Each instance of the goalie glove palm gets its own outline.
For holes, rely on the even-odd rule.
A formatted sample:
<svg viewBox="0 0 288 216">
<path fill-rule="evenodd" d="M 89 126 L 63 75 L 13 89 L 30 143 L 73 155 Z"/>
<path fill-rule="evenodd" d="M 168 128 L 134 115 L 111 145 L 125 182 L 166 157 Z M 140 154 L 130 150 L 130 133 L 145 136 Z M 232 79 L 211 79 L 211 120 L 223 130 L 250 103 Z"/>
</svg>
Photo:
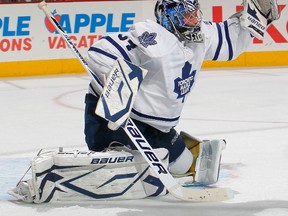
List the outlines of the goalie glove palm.
<svg viewBox="0 0 288 216">
<path fill-rule="evenodd" d="M 268 21 L 268 25 L 275 20 L 279 19 L 280 17 L 280 13 L 279 15 L 277 0 L 252 0 L 253 2 L 259 10 L 264 16 L 267 20 Z"/>
</svg>

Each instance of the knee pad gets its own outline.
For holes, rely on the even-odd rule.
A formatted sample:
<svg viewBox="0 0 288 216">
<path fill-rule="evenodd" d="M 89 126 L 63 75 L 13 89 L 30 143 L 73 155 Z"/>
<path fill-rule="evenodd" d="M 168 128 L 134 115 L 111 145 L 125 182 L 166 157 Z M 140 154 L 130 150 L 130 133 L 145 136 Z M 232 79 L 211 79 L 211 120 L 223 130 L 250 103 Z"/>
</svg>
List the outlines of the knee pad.
<svg viewBox="0 0 288 216">
<path fill-rule="evenodd" d="M 185 147 L 181 155 L 173 162 L 169 164 L 169 171 L 174 175 L 181 175 L 187 173 L 189 170 L 193 161 L 193 156 L 190 151 L 186 148 Z"/>
</svg>

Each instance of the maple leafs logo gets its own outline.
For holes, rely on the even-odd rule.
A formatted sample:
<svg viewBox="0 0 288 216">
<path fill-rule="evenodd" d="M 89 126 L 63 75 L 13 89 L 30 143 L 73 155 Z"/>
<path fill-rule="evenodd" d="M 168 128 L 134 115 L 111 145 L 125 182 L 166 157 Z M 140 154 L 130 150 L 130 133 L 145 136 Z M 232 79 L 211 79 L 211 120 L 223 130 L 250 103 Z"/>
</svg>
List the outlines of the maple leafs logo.
<svg viewBox="0 0 288 216">
<path fill-rule="evenodd" d="M 191 88 L 193 85 L 196 72 L 196 70 L 193 70 L 191 73 L 192 66 L 193 65 L 188 62 L 187 61 L 182 69 L 182 78 L 179 77 L 174 80 L 174 92 L 178 94 L 177 99 L 179 98 L 183 98 L 182 102 L 183 104 L 186 95 L 190 92 Z"/>
<path fill-rule="evenodd" d="M 157 35 L 157 33 L 150 33 L 146 31 L 142 34 L 142 35 L 138 37 L 140 44 L 144 46 L 146 48 L 151 45 L 156 45 L 157 43 L 157 41 L 155 39 Z"/>
</svg>

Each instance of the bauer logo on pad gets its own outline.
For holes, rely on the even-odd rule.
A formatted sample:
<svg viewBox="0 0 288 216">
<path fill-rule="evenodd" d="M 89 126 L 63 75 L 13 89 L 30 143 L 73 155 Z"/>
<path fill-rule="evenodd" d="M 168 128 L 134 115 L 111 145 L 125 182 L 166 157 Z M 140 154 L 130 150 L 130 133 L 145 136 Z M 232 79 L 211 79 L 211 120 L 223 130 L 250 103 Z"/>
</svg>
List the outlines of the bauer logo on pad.
<svg viewBox="0 0 288 216">
<path fill-rule="evenodd" d="M 109 157 L 97 158 L 93 158 L 91 162 L 91 164 L 106 164 L 123 163 L 127 163 L 131 162 L 130 163 L 134 162 L 134 156 L 131 155 L 131 156 L 114 157 Z"/>
</svg>

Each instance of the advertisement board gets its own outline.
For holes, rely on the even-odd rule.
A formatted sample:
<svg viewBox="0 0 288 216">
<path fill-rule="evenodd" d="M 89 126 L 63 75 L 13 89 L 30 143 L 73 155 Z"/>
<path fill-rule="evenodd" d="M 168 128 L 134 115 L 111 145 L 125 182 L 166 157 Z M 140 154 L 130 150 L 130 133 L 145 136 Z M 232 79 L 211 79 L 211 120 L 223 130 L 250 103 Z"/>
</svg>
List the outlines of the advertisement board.
<svg viewBox="0 0 288 216">
<path fill-rule="evenodd" d="M 278 0 L 278 9 L 281 13 L 280 19 L 273 22 L 267 29 L 267 31 L 264 36 L 264 40 L 259 40 L 256 38 L 254 38 L 253 43 L 245 53 L 240 56 L 235 60 L 228 62 L 216 62 L 208 61 L 204 62 L 203 66 L 204 68 L 223 67 L 247 67 L 280 66 L 288 66 L 288 9 L 287 0 Z M 220 22 L 228 18 L 233 14 L 238 11 L 243 9 L 243 6 L 241 5 L 242 1 L 234 0 L 230 0 L 228 4 L 227 1 L 219 0 L 207 0 L 201 4 L 203 12 L 205 19 L 210 20 L 214 22 Z"/>
<path fill-rule="evenodd" d="M 58 33 L 53 26 L 38 8 L 37 3 L 30 3 L 28 4 L 0 4 L 0 77 L 40 75 L 70 73 L 84 73 L 83 69 Z M 62 27 L 69 35 L 81 53 L 85 57 L 89 46 L 106 34 L 110 33 L 127 31 L 133 23 L 147 19 L 154 19 L 154 7 L 155 1 L 144 0 L 142 1 L 108 1 L 48 3 L 49 9 L 59 21 Z M 205 62 L 203 67 L 220 67 L 277 66 L 288 65 L 288 20 L 287 16 L 288 12 L 287 1 L 282 0 L 278 0 L 280 10 L 282 14 L 281 18 L 270 25 L 263 41 L 254 38 L 253 44 L 246 53 L 241 55 L 238 59 L 230 62 Z M 226 1 L 220 0 L 208 0 L 201 3 L 201 6 L 205 19 L 216 22 L 220 22 L 230 16 L 237 11 L 241 9 L 241 1 L 235 0 Z"/>
</svg>

